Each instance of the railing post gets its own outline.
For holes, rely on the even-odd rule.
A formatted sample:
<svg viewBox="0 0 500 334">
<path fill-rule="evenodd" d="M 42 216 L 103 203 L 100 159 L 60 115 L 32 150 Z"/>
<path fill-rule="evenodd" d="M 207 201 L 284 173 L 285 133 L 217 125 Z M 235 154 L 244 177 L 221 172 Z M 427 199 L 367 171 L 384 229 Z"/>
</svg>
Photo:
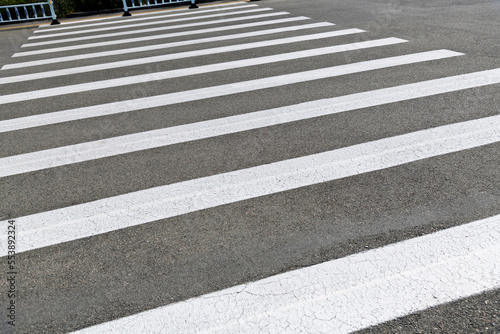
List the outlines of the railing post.
<svg viewBox="0 0 500 334">
<path fill-rule="evenodd" d="M 123 6 L 124 14 L 122 16 L 126 17 L 127 16 L 131 16 L 130 11 L 129 13 L 128 7 L 126 1 L 127 0 L 122 0 L 123 2 Z"/>
<path fill-rule="evenodd" d="M 53 25 L 60 24 L 60 23 L 57 19 L 57 17 L 55 13 L 53 5 L 52 0 L 48 0 L 49 5 L 51 13 L 52 18 L 52 22 L 51 25 Z"/>
<path fill-rule="evenodd" d="M 192 9 L 199 8 L 196 4 L 195 0 L 191 0 L 191 4 L 189 8 Z"/>
</svg>

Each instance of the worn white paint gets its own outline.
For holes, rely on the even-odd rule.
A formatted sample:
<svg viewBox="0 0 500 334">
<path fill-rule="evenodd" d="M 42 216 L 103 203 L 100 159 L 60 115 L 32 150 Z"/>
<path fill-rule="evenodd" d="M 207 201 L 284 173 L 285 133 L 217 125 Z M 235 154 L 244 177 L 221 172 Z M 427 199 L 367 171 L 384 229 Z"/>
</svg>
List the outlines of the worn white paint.
<svg viewBox="0 0 500 334">
<path fill-rule="evenodd" d="M 239 40 L 246 38 L 260 36 L 264 36 L 286 32 L 295 32 L 310 29 L 333 26 L 333 24 L 325 22 L 290 26 L 280 28 L 260 30 L 256 30 L 249 32 L 197 39 L 184 40 L 175 42 L 163 43 L 137 47 L 106 51 L 73 55 L 69 56 L 50 58 L 4 65 L 1 70 L 36 66 L 88 59 L 120 55 L 168 49 L 181 46 L 202 44 L 230 40 Z M 336 31 L 339 36 L 343 35 L 366 32 L 364 30 L 356 29 L 345 29 Z M 21 81 L 24 81 L 29 75 L 25 76 L 22 75 L 8 78 L 22 78 Z M 4 84 L 8 79 L 0 79 Z"/>
<path fill-rule="evenodd" d="M 270 277 L 259 281 L 241 285 L 119 319 L 74 332 L 78 334 L 121 333 L 125 332 L 146 333 L 324 333 L 345 334 L 375 325 L 422 310 L 500 287 L 500 242 L 500 215 L 496 216 L 332 261 Z"/>
<path fill-rule="evenodd" d="M 114 16 L 94 18 L 86 18 L 82 20 L 66 21 L 61 22 L 60 27 L 65 27 L 69 25 L 91 25 L 91 22 L 103 21 L 107 21 L 118 20 L 123 21 L 123 17 L 120 15 L 118 16 Z M 179 8 L 177 9 L 171 9 L 161 10 L 149 12 L 138 12 L 134 13 L 132 17 L 128 17 L 127 20 L 133 20 L 139 17 L 153 15 L 168 15 L 179 12 L 183 12 L 187 11 L 192 12 L 192 10 L 188 8 Z M 238 5 L 246 4 L 246 1 L 239 2 L 225 3 L 218 4 L 202 5 L 198 7 L 202 9 L 209 7 L 235 6 Z M 43 24 L 38 27 L 41 31 L 55 29 L 53 30 L 58 30 L 58 29 L 49 24 Z M 110 22 L 106 22 L 102 24 L 107 24 Z"/>
<path fill-rule="evenodd" d="M 184 30 L 179 32 L 155 35 L 156 34 L 124 39 L 116 39 L 108 41 L 73 45 L 61 47 L 49 48 L 44 48 L 39 50 L 22 52 L 15 53 L 12 57 L 23 57 L 51 53 L 58 53 L 76 50 L 88 50 L 93 48 L 106 46 L 127 44 L 141 42 L 178 37 L 218 32 L 231 31 L 238 29 L 244 29 L 270 25 L 280 24 L 306 20 L 310 18 L 301 16 L 299 17 L 291 17 L 280 19 L 269 20 L 240 24 L 193 30 Z M 7 69 L 15 67 L 4 66 L 2 69 Z"/>
<path fill-rule="evenodd" d="M 63 76 L 125 67 L 155 63 L 179 59 L 184 59 L 209 55 L 240 51 L 266 47 L 296 43 L 306 41 L 323 39 L 347 35 L 362 32 L 356 29 L 350 29 L 314 34 L 306 35 L 249 43 L 198 50 L 167 54 L 166 55 L 136 58 L 129 60 L 96 64 L 94 65 L 82 66 L 50 71 L 0 78 L 0 84 L 4 84 Z M 367 48 L 394 44 L 406 42 L 405 40 L 394 38 L 385 39 L 333 46 L 329 48 L 338 52 L 342 52 Z M 141 75 L 146 79 L 153 80 L 158 77 L 162 77 L 159 72 Z M 252 59 L 244 59 L 251 65 Z M 126 82 L 126 78 L 120 78 L 121 82 Z M 218 66 L 218 64 L 209 65 L 214 68 Z M 186 71 L 185 69 L 180 69 L 179 72 Z M 224 67 L 224 65 L 219 65 L 220 67 Z M 307 50 L 302 52 L 308 52 Z"/>
<path fill-rule="evenodd" d="M 127 25 L 96 28 L 90 29 L 82 29 L 74 31 L 46 34 L 41 34 L 28 37 L 28 40 L 34 40 L 52 38 L 57 38 L 64 36 L 83 34 L 91 35 L 99 32 L 108 31 L 117 31 L 115 30 L 130 28 L 135 30 L 141 27 L 145 27 L 153 25 L 177 23 L 177 22 L 201 20 L 215 18 L 219 18 L 233 15 L 250 14 L 273 10 L 271 8 L 257 8 L 253 9 L 243 10 L 232 12 L 228 12 L 220 13 L 220 10 L 216 10 L 217 14 L 201 15 L 173 19 L 163 16 L 151 18 L 145 18 L 149 20 L 153 19 L 155 21 L 138 23 L 135 21 Z M 198 24 L 194 22 L 190 25 L 196 26 Z M 255 5 L 250 5 L 247 7 L 258 7 Z M 98 38 L 99 38 L 99 35 L 94 35 Z M 232 8 L 224 8 L 228 10 Z M 147 32 L 143 30 L 142 32 Z"/>
<path fill-rule="evenodd" d="M 253 58 L 248 58 L 240 60 L 186 68 L 138 75 L 113 79 L 64 86 L 64 89 L 57 87 L 52 88 L 0 96 L 0 104 L 2 104 L 70 94 L 103 89 L 151 82 L 170 79 L 187 76 L 254 66 L 306 58 L 311 58 L 317 56 L 322 56 L 336 53 L 390 45 L 406 42 L 405 40 L 394 38 L 385 39 L 319 48 L 261 57 Z M 47 78 L 55 76 L 54 73 L 47 75 L 47 71 L 32 76 L 36 76 L 40 78 Z M 137 65 L 137 63 L 141 63 L 141 59 L 131 60 L 128 66 Z M 302 37 L 306 38 L 315 39 L 319 36 L 311 35 Z M 455 56 L 458 55 L 454 53 L 448 56 Z M 351 66 L 360 66 L 358 63 Z M 384 63 L 383 67 L 388 67 Z M 4 81 L 0 79 L 0 84 Z M 397 61 L 394 66 L 398 65 Z"/>
<path fill-rule="evenodd" d="M 190 29 L 199 26 L 217 24 L 225 24 L 225 23 L 241 21 L 259 19 L 290 14 L 287 12 L 274 12 L 272 13 L 246 16 L 224 19 L 183 24 L 164 26 L 153 28 L 149 28 L 133 30 L 127 30 L 127 31 L 111 33 L 95 35 L 90 35 L 71 38 L 59 39 L 47 41 L 24 44 L 20 47 L 34 47 L 65 43 L 74 42 L 78 42 L 86 40 L 92 40 L 125 36 L 137 34 L 144 34 L 146 35 L 154 32 L 178 29 Z"/>
<path fill-rule="evenodd" d="M 354 110 L 429 96 L 476 87 L 484 84 L 484 74 L 474 77 L 461 77 L 460 86 L 455 84 L 460 80 L 451 80 L 452 78 L 433 80 L 371 91 L 304 103 L 292 106 L 283 107 L 206 121 L 122 136 L 19 155 L 0 159 L 0 177 L 3 177 L 102 158 L 181 143 L 266 127 Z M 500 83 L 500 75 L 496 80 L 488 84 Z"/>
<path fill-rule="evenodd" d="M 415 132 L 356 145 L 326 152 L 264 165 L 166 185 L 55 210 L 22 217 L 16 219 L 17 233 L 23 237 L 17 248 L 18 253 L 122 229 L 205 209 L 330 181 L 360 174 L 376 171 L 433 157 L 500 142 L 500 115 Z M 5 229 L 0 240 L 0 254 L 5 255 L 7 250 Z"/>
<path fill-rule="evenodd" d="M 233 94 L 315 80 L 391 67 L 459 56 L 463 54 L 447 50 L 438 50 L 373 60 L 296 73 L 271 77 L 223 85 L 155 96 L 111 103 L 57 112 L 29 117 L 49 119 L 55 117 L 63 117 L 66 121 L 107 115 L 111 114 L 180 103 Z M 59 88 L 0 96 L 0 104 L 5 104 L 42 98 L 70 93 L 66 86 L 64 90 Z M 81 112 L 88 109 L 90 112 Z M 22 119 L 26 121 L 28 117 Z"/>
<path fill-rule="evenodd" d="M 182 16 L 201 15 L 207 13 L 218 12 L 237 9 L 243 9 L 258 6 L 254 4 L 247 4 L 240 2 L 241 3 L 225 4 L 220 4 L 209 7 L 200 7 L 200 10 L 192 11 L 194 10 L 184 9 L 169 11 L 146 13 L 140 13 L 141 15 L 135 14 L 131 17 L 126 18 L 120 17 L 104 18 L 85 20 L 86 21 L 62 22 L 63 24 L 57 27 L 48 25 L 43 28 L 34 31 L 34 33 L 38 33 L 43 34 L 49 32 L 56 32 L 100 26 L 106 26 L 116 24 L 128 24 L 142 21 L 162 19 Z M 113 21 L 109 21 L 96 23 L 91 22 L 100 21 L 103 19 L 114 19 Z M 116 26 L 115 29 L 123 28 L 121 26 Z M 66 26 L 71 23 L 74 25 Z M 154 18 L 150 16 L 154 14 Z"/>
</svg>

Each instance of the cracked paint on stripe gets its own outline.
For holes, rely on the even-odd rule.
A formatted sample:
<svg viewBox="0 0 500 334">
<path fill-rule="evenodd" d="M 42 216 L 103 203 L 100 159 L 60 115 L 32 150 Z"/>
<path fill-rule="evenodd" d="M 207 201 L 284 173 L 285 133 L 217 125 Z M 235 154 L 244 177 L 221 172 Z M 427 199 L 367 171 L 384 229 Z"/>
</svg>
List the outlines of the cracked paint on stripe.
<svg viewBox="0 0 500 334">
<path fill-rule="evenodd" d="M 393 167 L 420 160 L 500 142 L 500 115 L 491 117 L 443 126 L 347 147 L 331 151 L 201 178 L 153 188 L 23 217 L 16 219 L 18 233 L 23 236 L 17 250 L 18 253 L 143 224 L 196 211 L 281 192 Z M 7 243 L 6 231 L 3 231 L 0 241 L 0 254 L 7 254 Z"/>
<path fill-rule="evenodd" d="M 500 215 L 485 219 L 332 261 L 274 276 L 144 312 L 74 332 L 76 334 L 122 333 L 126 330 L 130 332 L 181 333 L 329 333 L 343 334 L 369 327 L 428 308 L 490 290 L 500 288 L 500 267 L 497 262 L 500 257 Z"/>
<path fill-rule="evenodd" d="M 9 131 L 88 118 L 96 117 L 170 105 L 247 92 L 322 79 L 374 70 L 458 56 L 463 54 L 447 50 L 432 51 L 360 62 L 315 70 L 301 72 L 234 83 L 154 96 L 79 108 L 44 114 L 13 119 L 0 122 L 0 132 Z M 0 104 L 15 102 L 20 99 L 12 98 L 8 99 L 4 95 L 0 100 Z"/>
<path fill-rule="evenodd" d="M 332 26 L 334 24 L 324 22 L 310 24 L 289 26 L 282 28 L 259 30 L 243 33 L 226 35 L 213 37 L 156 44 L 145 46 L 98 52 L 73 55 L 69 56 L 44 59 L 5 65 L 1 68 L 4 70 L 16 68 L 20 68 L 73 61 L 87 59 L 120 55 L 125 54 L 145 52 L 149 51 L 167 49 L 181 46 L 201 44 L 252 37 L 270 35 L 285 32 L 292 32 L 316 28 Z M 356 29 L 347 29 L 343 32 L 358 33 L 365 32 L 364 30 Z M 12 78 L 22 78 L 22 81 L 31 75 L 9 77 Z M 2 83 L 7 82 L 3 78 Z"/>
<path fill-rule="evenodd" d="M 281 62 L 286 61 L 307 58 L 368 48 L 392 45 L 406 42 L 406 40 L 394 38 L 385 39 L 319 48 L 261 57 L 255 58 L 248 58 L 240 60 L 186 68 L 182 69 L 157 72 L 106 80 L 64 86 L 64 90 L 58 87 L 0 96 L 0 104 L 16 102 L 37 99 L 103 89 L 151 82 L 181 77 L 234 69 Z M 40 73 L 35 75 L 30 75 L 30 77 L 46 78 L 54 76 L 60 73 L 64 75 L 72 74 L 70 70 L 63 70 L 47 75 L 47 72 Z M 153 63 L 144 59 L 137 59 L 126 63 L 131 66 L 143 63 Z M 326 34 L 304 36 L 304 38 L 316 39 L 330 37 L 332 34 Z M 217 53 L 233 51 L 238 48 L 228 47 Z M 363 67 L 363 62 L 350 65 L 345 65 L 345 67 L 353 67 L 358 66 Z M 277 41 L 275 45 L 294 42 L 295 41 Z M 171 59 L 174 57 L 168 56 L 154 57 L 156 58 Z M 106 65 L 112 66 L 113 64 L 105 64 L 101 67 L 106 69 Z M 126 66 L 121 62 L 115 66 Z M 457 56 L 457 53 L 452 53 L 448 56 Z M 76 72 L 82 68 L 75 68 Z M 379 60 L 378 63 L 383 63 L 383 60 Z M 395 65 L 400 64 L 395 60 Z M 398 59 L 405 59 L 402 56 Z M 371 63 L 377 63 L 375 60 Z M 155 62 L 160 60 L 156 59 Z"/>
<path fill-rule="evenodd" d="M 46 48 L 34 51 L 19 52 L 14 54 L 12 57 L 20 57 L 31 56 L 41 54 L 56 53 L 82 49 L 87 50 L 93 48 L 106 46 L 126 44 L 140 42 L 179 37 L 201 34 L 235 30 L 236 29 L 243 29 L 278 24 L 294 22 L 299 21 L 308 20 L 309 18 L 302 16 L 300 17 L 291 17 L 287 18 L 270 20 L 253 22 L 249 23 L 232 25 L 205 29 L 192 30 L 156 35 L 149 35 L 133 38 L 122 39 L 100 42 L 74 45 L 62 47 Z M 11 65 L 5 65 L 1 70 L 13 68 L 16 64 Z"/>
<path fill-rule="evenodd" d="M 486 74 L 481 72 L 462 76 L 459 84 L 455 77 L 444 78 L 343 96 L 304 103 L 295 105 L 228 117 L 144 132 L 62 147 L 8 157 L 0 159 L 0 177 L 4 177 L 33 171 L 102 158 L 191 141 L 261 128 L 349 111 L 364 108 L 467 89 L 487 84 L 500 83 L 500 72 L 496 81 L 485 81 Z"/>
</svg>

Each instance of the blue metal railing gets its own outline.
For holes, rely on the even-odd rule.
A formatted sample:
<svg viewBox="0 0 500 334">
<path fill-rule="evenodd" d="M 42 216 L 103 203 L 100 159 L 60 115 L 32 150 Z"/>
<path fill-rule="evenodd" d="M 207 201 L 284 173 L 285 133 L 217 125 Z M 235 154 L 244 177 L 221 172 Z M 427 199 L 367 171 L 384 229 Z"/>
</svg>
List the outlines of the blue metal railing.
<svg viewBox="0 0 500 334">
<path fill-rule="evenodd" d="M 0 6 L 0 23 L 5 22 L 16 22 L 52 18 L 52 24 L 59 24 L 58 20 L 53 7 L 52 0 L 47 1 L 49 2 L 44 2 L 16 5 Z"/>
<path fill-rule="evenodd" d="M 191 4 L 189 8 L 199 8 L 196 4 L 195 0 L 123 0 L 123 6 L 124 12 L 123 16 L 129 16 L 131 15 L 129 11 L 130 8 L 134 9 L 141 8 L 150 7 L 168 4 L 179 3 L 190 2 Z"/>
</svg>

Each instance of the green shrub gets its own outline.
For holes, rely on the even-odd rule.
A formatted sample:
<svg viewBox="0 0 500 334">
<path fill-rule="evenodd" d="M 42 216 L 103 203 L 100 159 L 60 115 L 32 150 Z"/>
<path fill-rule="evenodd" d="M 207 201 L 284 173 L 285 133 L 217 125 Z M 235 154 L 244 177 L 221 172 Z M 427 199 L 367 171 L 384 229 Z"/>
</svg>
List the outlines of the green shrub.
<svg viewBox="0 0 500 334">
<path fill-rule="evenodd" d="M 123 5 L 121 0 L 53 0 L 54 6 L 56 13 L 61 13 L 57 15 L 61 17 L 69 13 L 78 12 L 98 11 L 109 9 L 122 8 Z"/>
<path fill-rule="evenodd" d="M 54 0 L 54 4 L 58 3 L 61 5 L 64 3 L 72 5 L 76 11 L 96 11 L 110 9 L 119 8 L 123 7 L 122 0 Z"/>
<path fill-rule="evenodd" d="M 53 0 L 53 3 L 56 14 L 59 18 L 63 17 L 67 14 L 76 12 L 97 11 L 109 9 L 121 8 L 123 7 L 122 0 Z M 31 3 L 43 2 L 47 2 L 49 0 L 0 0 L 0 6 L 13 5 Z"/>
<path fill-rule="evenodd" d="M 0 0 L 0 6 L 12 5 L 19 4 L 30 3 L 30 1 L 26 0 Z"/>
</svg>

